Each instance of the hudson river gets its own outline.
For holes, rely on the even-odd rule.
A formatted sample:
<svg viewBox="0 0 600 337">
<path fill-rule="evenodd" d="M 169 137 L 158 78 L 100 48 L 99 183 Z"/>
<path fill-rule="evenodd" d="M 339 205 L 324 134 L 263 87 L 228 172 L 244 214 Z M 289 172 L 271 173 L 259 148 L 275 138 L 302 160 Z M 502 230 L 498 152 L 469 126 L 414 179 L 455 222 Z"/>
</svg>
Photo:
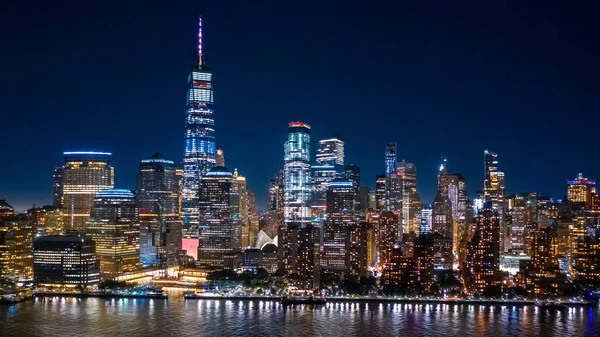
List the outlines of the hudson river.
<svg viewBox="0 0 600 337">
<path fill-rule="evenodd" d="M 425 304 L 332 303 L 316 307 L 300 305 L 285 308 L 278 302 L 251 300 L 185 300 L 181 297 L 171 297 L 167 300 L 143 299 L 56 298 L 36 298 L 38 299 L 13 305 L 0 305 L 0 336 L 107 336 L 114 337 L 139 336 L 369 336 L 600 336 L 600 316 L 598 308 L 578 307 L 561 310 L 540 308 L 533 306 Z"/>
</svg>

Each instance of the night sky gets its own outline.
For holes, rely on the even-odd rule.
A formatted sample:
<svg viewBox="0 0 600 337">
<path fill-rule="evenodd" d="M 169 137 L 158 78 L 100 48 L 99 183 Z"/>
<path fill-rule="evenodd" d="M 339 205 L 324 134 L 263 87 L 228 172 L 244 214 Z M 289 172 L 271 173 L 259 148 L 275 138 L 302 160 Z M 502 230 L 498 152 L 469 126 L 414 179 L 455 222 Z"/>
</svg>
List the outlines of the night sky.
<svg viewBox="0 0 600 337">
<path fill-rule="evenodd" d="M 2 148 L 0 167 L 0 195 L 21 211 L 32 204 L 51 204 L 53 168 L 62 164 L 64 150 L 111 150 L 117 187 L 134 189 L 139 161 L 158 151 L 177 162 L 183 158 L 186 81 L 191 65 L 196 62 L 197 14 L 203 14 L 205 60 L 214 74 L 216 137 L 217 147 L 225 150 L 226 166 L 244 175 L 263 209 L 269 180 L 282 164 L 288 121 L 299 120 L 312 125 L 313 143 L 336 132 L 346 138 L 346 162 L 361 166 L 363 184 L 374 186 L 375 175 L 383 172 L 385 142 L 398 141 L 399 158 L 418 164 L 418 187 L 424 202 L 431 202 L 435 194 L 437 169 L 442 155 L 447 158 L 450 171 L 464 173 L 471 195 L 483 186 L 483 151 L 487 148 L 499 154 L 500 168 L 505 171 L 508 193 L 535 191 L 555 197 L 563 196 L 567 179 L 581 172 L 590 178 L 600 179 L 598 139 L 600 72 L 598 5 L 580 3 L 581 8 L 564 2 L 540 2 L 544 8 L 516 1 L 437 1 L 402 4 L 398 1 L 251 1 L 238 3 L 233 1 L 21 1 L 4 1 L 0 6 L 1 50 L 0 100 Z"/>
</svg>

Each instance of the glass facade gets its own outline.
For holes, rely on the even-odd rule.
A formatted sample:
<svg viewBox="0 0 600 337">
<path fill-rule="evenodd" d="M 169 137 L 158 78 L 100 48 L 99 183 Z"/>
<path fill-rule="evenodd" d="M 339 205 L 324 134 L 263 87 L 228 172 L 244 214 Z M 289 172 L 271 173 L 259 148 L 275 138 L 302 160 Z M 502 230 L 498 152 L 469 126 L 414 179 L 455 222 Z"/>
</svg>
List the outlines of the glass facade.
<svg viewBox="0 0 600 337">
<path fill-rule="evenodd" d="M 311 223 L 311 178 L 310 153 L 310 135 L 311 131 L 309 125 L 301 122 L 290 122 L 288 130 L 288 140 L 284 143 L 284 217 L 286 225 L 290 223 L 296 223 L 304 226 Z"/>
<path fill-rule="evenodd" d="M 139 270 L 141 266 L 140 259 L 140 248 L 139 243 L 140 229 L 137 215 L 134 195 L 131 191 L 123 189 L 109 189 L 101 191 L 96 195 L 87 227 L 85 232 L 96 242 L 96 252 L 100 262 L 101 279 L 113 279 L 127 273 Z"/>
<path fill-rule="evenodd" d="M 499 171 L 497 156 L 497 154 L 489 151 L 485 149 L 484 154 L 485 180 L 484 178 L 484 203 L 491 200 L 491 207 L 498 212 L 500 224 L 500 252 L 506 252 L 510 250 L 510 237 L 508 233 L 509 229 L 506 225 L 505 220 L 505 181 L 504 172 Z"/>
<path fill-rule="evenodd" d="M 223 167 L 216 167 L 211 169 L 202 181 L 199 195 L 200 199 L 199 243 L 198 250 L 198 260 L 197 264 L 201 266 L 224 266 L 225 255 L 239 249 L 241 244 L 241 229 L 240 222 L 232 219 L 231 206 L 231 194 L 233 175 L 230 171 Z"/>
<path fill-rule="evenodd" d="M 186 119 L 185 127 L 186 131 L 185 138 L 183 193 L 182 218 L 183 222 L 183 237 L 188 238 L 198 238 L 199 195 L 200 182 L 210 169 L 216 165 L 216 153 L 214 131 L 213 103 L 214 103 L 212 80 L 212 73 L 207 66 L 203 64 L 201 39 L 202 35 L 202 18 L 199 22 L 199 62 L 193 68 L 188 78 L 188 85 Z"/>
<path fill-rule="evenodd" d="M 181 176 L 177 174 L 177 169 L 174 162 L 157 153 L 141 161 L 137 177 L 136 202 L 140 224 L 140 241 L 141 261 L 144 266 L 155 265 L 170 267 L 178 265 L 177 257 L 181 247 L 181 231 L 180 208 L 181 204 L 180 193 Z"/>
<path fill-rule="evenodd" d="M 64 152 L 65 162 L 63 169 L 63 207 L 64 223 L 67 229 L 84 229 L 89 218 L 95 195 L 101 190 L 113 188 L 114 184 L 114 170 L 111 164 L 111 153 L 101 152 L 91 152 L 80 151 L 76 152 Z"/>
<path fill-rule="evenodd" d="M 96 255 L 96 248 L 95 243 L 90 237 L 70 236 L 49 236 L 37 238 L 33 244 L 33 250 L 35 282 L 40 285 L 49 286 L 76 286 L 80 285 L 85 287 L 97 285 L 100 281 L 100 271 L 99 262 Z"/>
</svg>

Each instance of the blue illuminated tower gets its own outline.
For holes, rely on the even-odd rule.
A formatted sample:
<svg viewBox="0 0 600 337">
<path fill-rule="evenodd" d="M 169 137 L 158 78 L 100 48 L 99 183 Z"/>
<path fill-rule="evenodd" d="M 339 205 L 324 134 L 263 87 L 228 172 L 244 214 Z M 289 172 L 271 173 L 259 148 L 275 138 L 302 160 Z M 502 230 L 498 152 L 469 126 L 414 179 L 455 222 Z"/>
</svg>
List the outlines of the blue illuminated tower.
<svg viewBox="0 0 600 337">
<path fill-rule="evenodd" d="M 203 63 L 202 48 L 202 21 L 200 17 L 198 36 L 198 64 L 194 65 L 188 79 L 188 85 L 186 119 L 185 151 L 183 164 L 184 168 L 182 214 L 184 238 L 198 238 L 198 221 L 199 211 L 198 206 L 199 198 L 198 194 L 202 177 L 206 175 L 209 170 L 216 165 L 216 152 L 214 134 L 212 71 Z"/>
<path fill-rule="evenodd" d="M 284 219 L 287 227 L 291 222 L 303 227 L 311 223 L 311 210 L 310 205 L 312 192 L 311 187 L 310 143 L 310 136 L 311 130 L 308 124 L 300 122 L 290 122 L 288 130 L 288 140 L 285 142 L 284 149 Z"/>
</svg>

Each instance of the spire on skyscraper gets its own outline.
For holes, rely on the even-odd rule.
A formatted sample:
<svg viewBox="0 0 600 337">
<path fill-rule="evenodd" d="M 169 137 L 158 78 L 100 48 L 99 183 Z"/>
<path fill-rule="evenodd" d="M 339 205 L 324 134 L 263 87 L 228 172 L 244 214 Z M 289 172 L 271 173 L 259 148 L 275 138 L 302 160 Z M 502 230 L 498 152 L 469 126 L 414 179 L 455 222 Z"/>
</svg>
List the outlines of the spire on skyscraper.
<svg viewBox="0 0 600 337">
<path fill-rule="evenodd" d="M 203 17 L 199 16 L 198 36 L 198 68 L 200 68 L 201 69 L 203 65 L 202 52 L 202 18 Z"/>
</svg>

